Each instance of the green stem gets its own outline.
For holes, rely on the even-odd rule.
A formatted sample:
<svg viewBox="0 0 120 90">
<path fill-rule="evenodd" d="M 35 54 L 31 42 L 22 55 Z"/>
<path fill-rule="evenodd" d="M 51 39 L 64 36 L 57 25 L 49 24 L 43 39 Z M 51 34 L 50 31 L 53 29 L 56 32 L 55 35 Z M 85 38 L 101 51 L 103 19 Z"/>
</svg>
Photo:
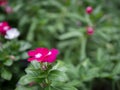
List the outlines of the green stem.
<svg viewBox="0 0 120 90">
<path fill-rule="evenodd" d="M 85 19 L 86 17 L 86 22 L 87 22 L 89 26 L 93 26 L 93 24 L 91 20 L 90 21 L 90 16 L 86 14 Z"/>
<path fill-rule="evenodd" d="M 48 63 L 40 63 L 41 69 L 43 71 L 47 72 L 47 76 L 45 77 L 44 82 L 43 82 L 39 85 L 43 88 L 50 86 L 50 84 L 51 84 L 49 79 L 48 78 L 48 72 L 49 74 L 48 70 L 49 68 L 48 67 Z"/>
<path fill-rule="evenodd" d="M 33 41 L 34 37 L 34 32 L 36 28 L 37 24 L 37 20 L 38 19 L 34 18 L 32 20 L 31 26 L 30 26 L 28 34 L 26 38 L 28 41 Z"/>
<path fill-rule="evenodd" d="M 81 51 L 80 55 L 81 53 L 80 57 L 80 60 L 82 60 L 86 58 L 86 48 L 87 38 L 83 36 L 81 39 L 81 49 L 80 47 Z"/>
</svg>

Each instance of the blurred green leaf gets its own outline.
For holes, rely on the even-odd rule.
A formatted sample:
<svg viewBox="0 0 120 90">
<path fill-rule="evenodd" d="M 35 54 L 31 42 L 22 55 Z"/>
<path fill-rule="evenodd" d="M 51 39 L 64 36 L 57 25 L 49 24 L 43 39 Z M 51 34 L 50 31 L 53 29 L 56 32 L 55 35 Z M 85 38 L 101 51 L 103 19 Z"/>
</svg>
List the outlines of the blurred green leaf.
<svg viewBox="0 0 120 90">
<path fill-rule="evenodd" d="M 67 75 L 63 72 L 58 70 L 53 70 L 49 72 L 48 76 L 49 80 L 54 81 L 52 82 L 56 81 L 60 81 L 64 82 L 68 80 L 68 79 Z"/>
<path fill-rule="evenodd" d="M 4 65 L 9 66 L 10 66 L 14 63 L 13 62 L 12 60 L 6 60 L 4 63 Z"/>
<path fill-rule="evenodd" d="M 2 70 L 1 77 L 7 80 L 10 80 L 12 77 L 12 73 L 6 69 L 4 68 L 2 68 Z"/>
</svg>

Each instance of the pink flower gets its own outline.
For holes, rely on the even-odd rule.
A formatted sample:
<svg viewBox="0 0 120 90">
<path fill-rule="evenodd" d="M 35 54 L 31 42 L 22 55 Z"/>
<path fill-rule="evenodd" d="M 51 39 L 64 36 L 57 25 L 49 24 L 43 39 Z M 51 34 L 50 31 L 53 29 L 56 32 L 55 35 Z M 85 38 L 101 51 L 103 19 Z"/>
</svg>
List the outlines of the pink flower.
<svg viewBox="0 0 120 90">
<path fill-rule="evenodd" d="M 89 27 L 91 26 L 87 27 L 87 34 L 89 35 L 93 35 L 94 34 L 94 30 L 93 27 Z"/>
<path fill-rule="evenodd" d="M 54 49 L 49 50 L 46 48 L 37 48 L 34 50 L 28 51 L 28 55 L 31 57 L 27 59 L 29 60 L 27 61 L 31 61 L 30 62 L 35 60 L 39 62 L 47 62 L 51 63 L 55 61 L 57 56 L 59 52 L 58 50 L 53 48 Z"/>
<path fill-rule="evenodd" d="M 4 6 L 8 4 L 8 0 L 0 0 L 0 6 Z"/>
<path fill-rule="evenodd" d="M 5 7 L 5 12 L 8 14 L 13 13 L 13 11 L 12 7 L 8 6 Z"/>
<path fill-rule="evenodd" d="M 94 9 L 90 6 L 89 5 L 86 9 L 86 13 L 89 14 L 91 14 L 93 10 Z"/>
<path fill-rule="evenodd" d="M 0 22 L 0 34 L 5 35 L 6 33 L 6 31 L 10 30 L 11 27 L 9 26 L 7 22 Z"/>
</svg>

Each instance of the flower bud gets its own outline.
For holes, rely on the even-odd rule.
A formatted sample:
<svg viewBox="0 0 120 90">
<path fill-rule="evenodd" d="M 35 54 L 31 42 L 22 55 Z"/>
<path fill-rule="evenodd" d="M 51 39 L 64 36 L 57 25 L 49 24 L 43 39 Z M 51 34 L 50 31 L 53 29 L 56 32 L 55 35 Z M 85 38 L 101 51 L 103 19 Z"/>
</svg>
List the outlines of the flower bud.
<svg viewBox="0 0 120 90">
<path fill-rule="evenodd" d="M 86 9 L 86 13 L 89 14 L 91 14 L 93 10 L 94 9 L 90 6 L 89 5 Z"/>
<path fill-rule="evenodd" d="M 89 35 L 93 35 L 94 34 L 94 30 L 93 27 L 89 27 L 91 26 L 87 27 L 87 34 Z"/>
</svg>

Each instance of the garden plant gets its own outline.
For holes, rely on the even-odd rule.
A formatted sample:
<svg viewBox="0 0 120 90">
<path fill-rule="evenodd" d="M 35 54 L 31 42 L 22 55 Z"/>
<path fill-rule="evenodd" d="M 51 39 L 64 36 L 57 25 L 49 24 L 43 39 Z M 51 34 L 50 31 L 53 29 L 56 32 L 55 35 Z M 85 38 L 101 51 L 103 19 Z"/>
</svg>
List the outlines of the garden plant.
<svg viewBox="0 0 120 90">
<path fill-rule="evenodd" d="M 0 90 L 120 90 L 120 29 L 120 11 L 119 13 L 120 5 L 120 0 L 0 0 Z"/>
</svg>

